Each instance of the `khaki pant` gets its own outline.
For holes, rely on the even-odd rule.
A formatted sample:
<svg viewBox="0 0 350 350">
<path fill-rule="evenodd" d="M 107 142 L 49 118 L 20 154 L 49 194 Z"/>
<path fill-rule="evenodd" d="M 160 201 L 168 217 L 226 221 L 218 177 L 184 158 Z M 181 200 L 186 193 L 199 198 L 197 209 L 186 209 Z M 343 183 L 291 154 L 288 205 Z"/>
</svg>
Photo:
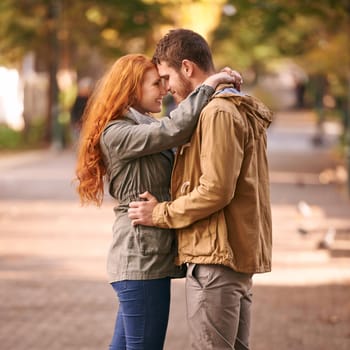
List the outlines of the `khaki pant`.
<svg viewBox="0 0 350 350">
<path fill-rule="evenodd" d="M 227 267 L 219 265 L 207 265 L 189 264 L 187 272 L 186 285 L 187 316 L 190 329 L 191 339 L 191 349 L 196 350 L 249 350 L 250 310 L 252 299 L 251 286 L 252 288 L 252 275 L 248 274 L 238 273 Z"/>
</svg>

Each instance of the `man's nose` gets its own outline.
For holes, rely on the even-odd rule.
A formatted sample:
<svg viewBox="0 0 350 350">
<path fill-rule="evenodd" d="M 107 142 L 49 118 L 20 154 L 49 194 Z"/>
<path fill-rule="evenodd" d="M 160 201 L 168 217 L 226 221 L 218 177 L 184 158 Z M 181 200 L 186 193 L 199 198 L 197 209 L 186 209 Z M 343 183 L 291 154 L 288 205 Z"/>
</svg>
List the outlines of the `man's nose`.
<svg viewBox="0 0 350 350">
<path fill-rule="evenodd" d="M 167 82 L 163 82 L 161 89 L 161 93 L 164 95 L 168 95 L 167 94 L 169 91 L 169 84 Z"/>
<path fill-rule="evenodd" d="M 167 93 L 167 88 L 163 85 L 162 85 L 160 90 L 162 95 L 165 96 Z"/>
<path fill-rule="evenodd" d="M 169 81 L 166 79 L 164 79 L 163 82 L 163 86 L 167 94 L 170 90 Z"/>
</svg>

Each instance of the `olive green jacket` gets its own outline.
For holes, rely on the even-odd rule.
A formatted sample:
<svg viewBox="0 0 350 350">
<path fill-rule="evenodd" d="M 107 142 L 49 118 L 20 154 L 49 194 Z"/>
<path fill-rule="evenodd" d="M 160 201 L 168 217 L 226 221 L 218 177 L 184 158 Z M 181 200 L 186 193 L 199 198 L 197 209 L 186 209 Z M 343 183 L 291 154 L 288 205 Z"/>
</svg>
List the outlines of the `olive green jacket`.
<svg viewBox="0 0 350 350">
<path fill-rule="evenodd" d="M 177 153 L 173 173 L 171 187 L 172 201 L 158 204 L 153 211 L 153 221 L 157 227 L 177 229 L 179 255 L 177 259 L 178 265 L 187 262 L 201 264 L 222 264 L 240 272 L 251 273 L 271 271 L 272 232 L 269 187 L 269 175 L 268 171 L 266 130 L 271 122 L 271 112 L 258 100 L 250 96 L 242 95 L 232 88 L 222 86 L 203 110 L 196 129 L 189 143 L 182 146 Z"/>
<path fill-rule="evenodd" d="M 117 200 L 118 204 L 115 208 L 115 221 L 113 227 L 113 238 L 107 261 L 107 270 L 111 281 L 153 279 L 167 277 L 182 277 L 184 272 L 182 267 L 177 267 L 174 262 L 177 251 L 175 235 L 173 230 L 141 226 L 133 227 L 128 216 L 128 206 L 131 201 L 139 200 L 139 194 L 147 190 L 151 192 L 161 201 L 170 200 L 169 188 L 174 156 L 171 149 L 188 141 L 196 125 L 201 110 L 215 90 L 208 86 L 202 86 L 197 89 L 170 114 L 170 118 L 166 117 L 159 120 L 143 115 L 132 109 L 123 117 L 110 122 L 102 133 L 100 144 L 109 179 L 109 193 Z"/>
</svg>

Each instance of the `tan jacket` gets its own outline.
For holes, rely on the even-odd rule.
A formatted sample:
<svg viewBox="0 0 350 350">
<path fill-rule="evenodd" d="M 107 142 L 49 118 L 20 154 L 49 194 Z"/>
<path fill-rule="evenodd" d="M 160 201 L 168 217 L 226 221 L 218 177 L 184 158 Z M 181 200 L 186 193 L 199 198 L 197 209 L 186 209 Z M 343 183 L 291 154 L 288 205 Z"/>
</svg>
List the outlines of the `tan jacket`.
<svg viewBox="0 0 350 350">
<path fill-rule="evenodd" d="M 207 106 L 203 109 L 196 129 L 189 143 L 182 146 L 177 153 L 173 171 L 171 189 L 172 201 L 159 203 L 153 210 L 153 220 L 156 226 L 177 229 L 179 254 L 177 264 L 188 262 L 203 264 L 222 264 L 240 272 L 249 273 L 266 272 L 271 270 L 272 231 L 269 189 L 266 130 L 271 121 L 271 112 L 259 101 L 253 97 L 240 95 L 235 89 L 221 86 Z"/>
</svg>

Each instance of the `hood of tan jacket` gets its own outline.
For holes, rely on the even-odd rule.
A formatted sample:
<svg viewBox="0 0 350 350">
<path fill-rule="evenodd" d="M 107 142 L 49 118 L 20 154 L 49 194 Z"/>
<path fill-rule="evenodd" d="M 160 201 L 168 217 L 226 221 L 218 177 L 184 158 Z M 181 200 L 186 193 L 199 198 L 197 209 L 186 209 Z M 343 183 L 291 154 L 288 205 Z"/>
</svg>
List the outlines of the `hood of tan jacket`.
<svg viewBox="0 0 350 350">
<path fill-rule="evenodd" d="M 238 108 L 240 110 L 245 113 L 249 121 L 254 127 L 254 133 L 256 137 L 257 137 L 269 127 L 272 121 L 272 117 L 273 113 L 261 101 L 254 97 L 249 95 L 244 94 L 240 92 L 230 85 L 221 84 L 217 88 L 215 93 L 212 97 L 212 99 L 219 97 L 220 98 L 226 98 L 231 100 Z"/>
</svg>

